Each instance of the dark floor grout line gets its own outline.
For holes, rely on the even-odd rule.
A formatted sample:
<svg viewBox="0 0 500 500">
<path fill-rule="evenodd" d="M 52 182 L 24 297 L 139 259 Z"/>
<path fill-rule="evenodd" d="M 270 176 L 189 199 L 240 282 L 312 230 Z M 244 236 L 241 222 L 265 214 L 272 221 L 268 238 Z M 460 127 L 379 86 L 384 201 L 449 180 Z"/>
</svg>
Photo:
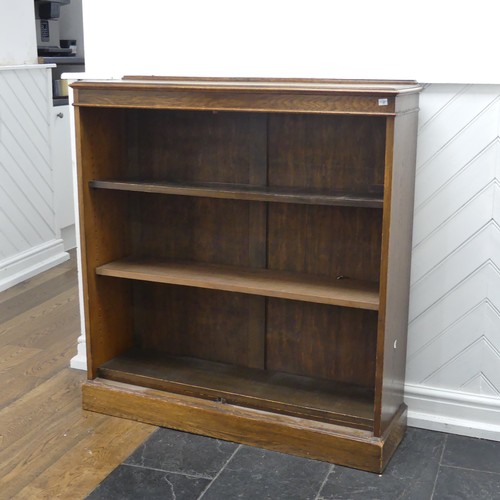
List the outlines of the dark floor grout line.
<svg viewBox="0 0 500 500">
<path fill-rule="evenodd" d="M 123 463 L 119 465 L 131 467 L 156 471 L 165 473 L 181 475 L 188 477 L 191 477 L 197 479 L 201 479 L 214 480 L 211 476 L 199 474 L 193 474 L 185 473 L 177 471 L 174 471 L 152 467 L 138 465 L 138 464 Z"/>
<path fill-rule="evenodd" d="M 205 494 L 211 486 L 217 479 L 235 455 L 240 449 L 243 446 L 240 444 L 234 451 L 226 462 L 215 476 L 209 483 L 200 495 L 197 500 L 201 500 Z"/>
<path fill-rule="evenodd" d="M 329 469 L 325 476 L 324 480 L 322 482 L 314 500 L 318 500 L 320 499 L 320 495 L 330 475 L 333 471 L 335 467 L 335 465 L 333 464 L 331 464 Z"/>
<path fill-rule="evenodd" d="M 442 462 L 444 455 L 447 443 L 448 438 L 448 434 L 445 434 L 444 440 L 440 457 L 437 468 L 432 491 L 430 498 L 430 500 L 433 500 L 435 493 L 436 488 L 439 474 L 441 469 Z"/>
<path fill-rule="evenodd" d="M 491 471 L 480 469 L 475 469 L 464 467 L 443 464 L 439 467 L 443 467 L 456 469 L 468 471 L 484 473 L 491 474 L 496 476 L 500 476 L 500 472 Z"/>
</svg>

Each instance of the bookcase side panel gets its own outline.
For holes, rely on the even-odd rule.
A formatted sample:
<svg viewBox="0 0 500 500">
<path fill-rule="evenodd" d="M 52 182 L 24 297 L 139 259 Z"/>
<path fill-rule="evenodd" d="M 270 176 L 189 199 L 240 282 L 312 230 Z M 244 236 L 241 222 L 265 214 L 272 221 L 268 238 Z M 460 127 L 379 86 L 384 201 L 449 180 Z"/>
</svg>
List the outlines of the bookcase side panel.
<svg viewBox="0 0 500 500">
<path fill-rule="evenodd" d="M 89 181 L 97 177 L 118 176 L 127 163 L 126 136 L 126 122 L 123 110 L 102 110 L 98 108 L 89 108 L 84 110 L 76 108 L 76 118 L 80 214 L 85 314 L 86 319 L 89 377 L 94 378 L 99 365 L 129 348 L 132 342 L 131 289 L 128 283 L 103 279 L 95 275 L 95 267 L 127 255 L 130 247 L 127 195 L 119 193 L 106 194 L 92 190 L 89 186 Z"/>
<path fill-rule="evenodd" d="M 388 149 L 388 176 L 389 190 L 386 182 L 386 200 L 388 213 L 384 214 L 384 231 L 382 249 L 381 289 L 377 354 L 375 410 L 375 436 L 381 436 L 388 427 L 404 401 L 404 386 L 408 321 L 412 233 L 413 221 L 417 126 L 418 117 L 417 112 L 412 112 L 388 119 L 388 144 L 392 140 L 393 144 Z"/>
</svg>

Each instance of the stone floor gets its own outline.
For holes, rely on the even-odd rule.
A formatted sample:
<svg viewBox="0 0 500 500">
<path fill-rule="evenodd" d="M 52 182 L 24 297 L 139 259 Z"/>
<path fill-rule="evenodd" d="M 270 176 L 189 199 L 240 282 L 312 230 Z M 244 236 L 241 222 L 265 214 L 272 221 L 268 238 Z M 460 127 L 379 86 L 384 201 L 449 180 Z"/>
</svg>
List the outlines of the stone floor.
<svg viewBox="0 0 500 500">
<path fill-rule="evenodd" d="M 321 462 L 166 429 L 158 429 L 129 457 L 102 482 L 87 498 L 92 500 L 159 499 L 191 500 L 227 500 L 238 499 L 261 500 L 302 500 L 339 499 L 386 500 L 399 499 L 432 500 L 451 499 L 500 500 L 500 442 L 489 441 L 417 429 L 409 428 L 405 438 L 382 476 Z"/>
</svg>

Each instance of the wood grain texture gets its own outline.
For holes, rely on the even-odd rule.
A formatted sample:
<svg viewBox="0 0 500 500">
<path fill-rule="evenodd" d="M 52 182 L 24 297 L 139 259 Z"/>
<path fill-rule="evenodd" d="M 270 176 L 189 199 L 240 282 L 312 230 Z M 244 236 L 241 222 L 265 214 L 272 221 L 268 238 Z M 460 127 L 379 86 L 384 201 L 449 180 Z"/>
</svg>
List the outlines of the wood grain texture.
<svg viewBox="0 0 500 500">
<path fill-rule="evenodd" d="M 388 139 L 393 135 L 393 147 L 388 147 L 387 160 L 386 199 L 385 203 L 384 224 L 381 279 L 381 306 L 379 316 L 379 327 L 377 353 L 375 424 L 375 435 L 381 435 L 390 423 L 394 414 L 403 403 L 408 323 L 409 293 L 410 281 L 412 231 L 416 149 L 417 113 L 409 113 L 388 121 Z M 397 218 L 397 223 L 388 221 Z"/>
<path fill-rule="evenodd" d="M 385 137 L 385 118 L 360 116 L 339 116 L 271 113 L 269 117 L 269 186 L 309 189 L 321 189 L 334 191 L 344 191 L 358 194 L 363 193 L 383 194 Z"/>
<path fill-rule="evenodd" d="M 411 222 L 410 184 L 414 159 L 414 127 L 419 86 L 411 82 L 361 82 L 153 78 L 141 81 L 79 82 L 74 85 L 79 128 L 83 215 L 89 297 L 86 303 L 93 355 L 89 379 L 100 374 L 143 387 L 99 380 L 85 384 L 85 405 L 89 408 L 179 428 L 299 454 L 305 453 L 304 440 L 310 443 L 317 459 L 328 457 L 320 435 L 333 435 L 329 460 L 379 472 L 403 435 L 402 376 L 404 369 L 404 324 L 407 308 Z M 311 418 L 292 423 L 292 416 L 262 412 L 263 408 L 287 414 L 295 404 L 280 388 L 280 397 L 255 396 L 236 382 L 236 371 L 255 370 L 260 374 L 278 371 L 289 377 L 321 378 L 321 384 L 347 384 L 375 394 L 373 416 L 375 428 L 363 437 L 356 429 L 320 428 L 314 418 L 326 408 L 308 408 Z M 120 355 L 133 345 L 136 351 L 155 350 L 163 361 L 152 365 L 124 363 Z M 168 356 L 199 358 L 173 369 Z M 202 400 L 228 396 L 242 407 Z M 347 411 L 353 427 L 359 424 L 355 401 Z M 217 376 L 216 362 L 224 363 L 226 378 Z M 184 391 L 197 397 L 170 394 Z"/>
<path fill-rule="evenodd" d="M 266 367 L 270 370 L 275 370 L 359 385 L 370 389 L 374 388 L 377 318 L 376 311 L 331 306 L 315 303 L 290 301 L 278 299 L 269 299 L 267 306 L 267 348 Z"/>
<path fill-rule="evenodd" d="M 293 203 L 317 205 L 382 208 L 383 204 L 383 199 L 381 195 L 366 193 L 362 194 L 342 192 L 323 189 L 299 189 L 211 182 L 203 183 L 191 183 L 169 182 L 105 180 L 90 181 L 90 188 L 174 195 L 255 201 L 259 201 L 283 203 Z"/>
<path fill-rule="evenodd" d="M 67 368 L 70 359 L 74 354 L 76 340 L 80 333 L 78 306 L 75 256 L 73 251 L 71 260 L 0 294 L 0 305 L 9 304 L 8 313 L 0 321 L 0 350 L 6 357 L 1 366 L 0 393 L 0 498 L 83 498 L 151 432 L 155 427 L 82 411 L 81 406 L 81 385 L 85 374 Z M 95 458 L 105 455 L 106 459 L 100 461 Z M 61 479 L 71 477 L 69 481 Z"/>
<path fill-rule="evenodd" d="M 144 349 L 154 350 L 172 355 L 187 356 L 257 368 L 264 368 L 265 330 L 265 299 L 261 297 L 182 286 L 168 286 L 156 283 L 134 282 L 135 312 L 135 331 L 136 345 Z"/>
<path fill-rule="evenodd" d="M 239 267 L 177 261 L 148 259 L 144 260 L 130 258 L 108 263 L 95 269 L 98 275 L 168 284 L 180 285 L 281 298 L 373 310 L 378 310 L 378 284 L 371 282 L 347 279 L 334 279 L 305 274 L 265 269 L 251 269 Z"/>
<path fill-rule="evenodd" d="M 51 500 L 57 498 L 83 498 L 89 493 L 117 467 L 117 459 L 125 459 L 143 441 L 150 435 L 152 426 L 130 420 L 108 417 L 94 413 L 84 412 L 86 417 L 84 422 L 76 421 L 75 426 L 83 427 L 86 431 L 86 435 L 71 448 L 16 494 L 13 498 L 29 500 L 37 499 L 42 500 Z"/>
<path fill-rule="evenodd" d="M 322 80 L 252 79 L 240 79 L 146 78 L 138 81 L 126 80 L 105 83 L 97 81 L 78 82 L 72 85 L 78 95 L 74 102 L 78 106 L 121 106 L 143 108 L 200 109 L 226 110 L 265 111 L 325 113 L 355 113 L 385 115 L 395 114 L 395 101 L 394 96 L 398 94 L 419 92 L 421 88 L 414 82 L 391 82 Z M 378 99 L 386 97 L 387 101 L 381 105 Z"/>
<path fill-rule="evenodd" d="M 92 192 L 87 184 L 99 173 L 110 176 L 115 176 L 126 162 L 126 123 L 125 116 L 121 110 L 90 113 L 86 110 L 76 110 L 76 122 L 80 216 L 80 227 L 92 227 L 92 232 L 80 231 L 81 242 L 83 290 L 86 328 L 92 329 L 93 335 L 88 337 L 87 348 L 88 374 L 95 373 L 96 366 L 130 347 L 132 339 L 131 321 L 125 312 L 130 310 L 130 288 L 125 282 L 105 283 L 98 287 L 94 270 L 96 266 L 129 253 L 130 241 L 130 231 L 126 216 L 128 210 L 127 195 L 123 193 L 115 193 L 111 196 L 103 196 L 102 192 Z M 107 131 L 114 128 L 117 123 L 120 128 L 121 134 L 116 134 L 112 140 L 108 136 Z"/>
<path fill-rule="evenodd" d="M 373 391 L 359 386 L 265 370 L 261 370 L 191 358 L 167 356 L 156 352 L 134 350 L 103 365 L 99 370 L 100 378 L 181 394 L 253 408 L 322 421 L 326 421 L 368 430 L 373 429 Z"/>
<path fill-rule="evenodd" d="M 377 282 L 380 274 L 382 211 L 373 209 L 281 204 L 271 204 L 268 209 L 268 268 L 275 270 L 310 274 L 332 278 L 345 277 L 344 283 L 356 280 Z"/>
<path fill-rule="evenodd" d="M 280 452 L 304 456 L 308 458 L 326 461 L 374 472 L 382 472 L 388 462 L 390 453 L 394 448 L 392 443 L 398 440 L 391 437 L 392 432 L 384 434 L 385 440 L 373 437 L 370 432 L 352 428 L 266 412 L 169 393 L 101 379 L 85 382 L 83 389 L 83 399 L 85 408 L 122 417 L 135 419 L 189 432 L 266 448 Z M 391 428 L 401 436 L 401 427 L 394 424 Z M 391 442 L 391 446 L 384 454 L 385 442 Z M 398 413 L 397 420 L 404 417 Z"/>
</svg>

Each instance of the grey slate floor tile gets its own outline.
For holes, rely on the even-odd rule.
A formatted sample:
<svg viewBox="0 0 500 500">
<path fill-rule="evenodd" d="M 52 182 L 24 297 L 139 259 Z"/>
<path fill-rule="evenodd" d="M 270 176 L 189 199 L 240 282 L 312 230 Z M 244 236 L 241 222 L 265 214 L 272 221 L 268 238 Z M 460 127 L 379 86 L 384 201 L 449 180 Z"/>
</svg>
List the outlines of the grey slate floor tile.
<svg viewBox="0 0 500 500">
<path fill-rule="evenodd" d="M 120 466 L 111 473 L 89 496 L 90 500 L 164 499 L 187 500 L 327 500 L 331 499 L 368 500 L 451 500 L 455 499 L 474 500 L 500 500 L 500 456 L 500 443 L 413 428 L 409 428 L 404 439 L 382 476 L 326 463 L 171 430 L 159 429 L 152 435 Z"/>
<path fill-rule="evenodd" d="M 371 473 L 339 466 L 335 466 L 323 487 L 319 496 L 320 499 L 379 500 L 405 499 L 420 500 L 429 500 L 432 494 L 446 435 L 441 433 L 409 428 L 403 441 L 382 476 Z"/>
<path fill-rule="evenodd" d="M 216 475 L 231 456 L 238 446 L 237 444 L 169 429 L 159 428 L 123 463 L 127 464 L 202 477 L 210 479 Z"/>
<path fill-rule="evenodd" d="M 449 435 L 447 441 L 443 457 L 442 464 L 452 466 L 484 471 L 495 472 L 500 474 L 500 442 L 455 435 Z"/>
<path fill-rule="evenodd" d="M 196 500 L 211 480 L 165 472 L 134 466 L 120 465 L 86 498 L 90 500 Z"/>
<path fill-rule="evenodd" d="M 331 468 L 330 464 L 247 446 L 242 446 L 228 463 L 221 473 L 209 487 L 202 498 L 206 500 L 238 499 L 247 500 L 314 500 L 323 482 Z"/>
<path fill-rule="evenodd" d="M 439 472 L 434 493 L 433 500 L 496 500 L 500 499 L 500 474 L 442 466 Z"/>
</svg>

